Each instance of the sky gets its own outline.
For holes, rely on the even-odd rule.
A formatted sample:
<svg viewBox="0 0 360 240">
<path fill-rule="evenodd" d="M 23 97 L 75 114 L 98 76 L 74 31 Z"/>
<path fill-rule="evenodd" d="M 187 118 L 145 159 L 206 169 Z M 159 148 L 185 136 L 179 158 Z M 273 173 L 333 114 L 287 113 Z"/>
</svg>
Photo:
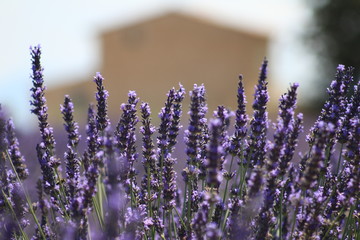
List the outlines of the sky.
<svg viewBox="0 0 360 240">
<path fill-rule="evenodd" d="M 309 84 L 305 79 L 310 79 L 313 72 L 311 61 L 311 56 L 307 55 L 299 40 L 299 36 L 304 30 L 309 19 L 310 12 L 301 0 L 217 0 L 112 0 L 97 1 L 81 0 L 72 1 L 68 0 L 57 1 L 39 0 L 32 1 L 16 0 L 8 1 L 0 0 L 0 44 L 1 48 L 0 67 L 0 79 L 1 87 L 0 102 L 13 118 L 16 125 L 26 126 L 26 123 L 35 119 L 30 113 L 30 90 L 31 86 L 30 71 L 31 64 L 29 50 L 29 46 L 40 44 L 42 48 L 42 64 L 44 68 L 45 82 L 48 87 L 64 84 L 60 79 L 77 79 L 100 67 L 100 43 L 99 34 L 107 29 L 123 26 L 170 11 L 177 11 L 187 13 L 206 18 L 221 24 L 266 35 L 270 37 L 269 60 L 273 78 L 280 82 L 284 83 L 286 89 L 290 82 L 298 82 L 306 88 Z"/>
</svg>

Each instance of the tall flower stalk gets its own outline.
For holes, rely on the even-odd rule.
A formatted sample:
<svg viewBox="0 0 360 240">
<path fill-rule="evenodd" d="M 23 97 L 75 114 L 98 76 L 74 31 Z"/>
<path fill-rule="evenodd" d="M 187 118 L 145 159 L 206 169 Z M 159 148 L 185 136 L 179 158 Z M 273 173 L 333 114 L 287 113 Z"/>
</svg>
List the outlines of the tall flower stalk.
<svg viewBox="0 0 360 240">
<path fill-rule="evenodd" d="M 33 86 L 31 89 L 32 95 L 32 99 L 30 103 L 32 107 L 31 112 L 37 116 L 38 120 L 38 124 L 42 141 L 37 146 L 37 153 L 43 175 L 43 184 L 44 192 L 50 196 L 52 205 L 58 209 L 63 216 L 67 215 L 65 207 L 66 203 L 65 189 L 62 183 L 58 168 L 60 165 L 60 161 L 55 155 L 55 141 L 53 131 L 48 122 L 48 114 L 47 112 L 48 108 L 46 104 L 45 93 L 45 89 L 43 75 L 43 69 L 40 62 L 41 56 L 41 49 L 39 45 L 30 48 L 32 59 L 32 75 L 31 75 Z"/>
</svg>

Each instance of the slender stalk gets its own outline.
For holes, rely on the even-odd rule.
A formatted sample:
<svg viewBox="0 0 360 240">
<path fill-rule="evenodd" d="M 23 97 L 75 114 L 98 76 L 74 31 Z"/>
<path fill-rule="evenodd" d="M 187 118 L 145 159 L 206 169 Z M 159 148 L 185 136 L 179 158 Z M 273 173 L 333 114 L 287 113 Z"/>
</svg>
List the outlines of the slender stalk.
<svg viewBox="0 0 360 240">
<path fill-rule="evenodd" d="M 102 178 L 101 173 L 98 178 L 98 180 L 96 184 L 97 186 L 98 192 L 97 190 L 95 197 L 93 198 L 94 206 L 96 203 L 96 207 L 95 208 L 98 219 L 100 226 L 104 227 L 104 217 L 103 200 L 103 196 L 107 194 L 103 194 L 103 191 L 101 191 Z"/>
<path fill-rule="evenodd" d="M 18 175 L 15 167 L 10 157 L 6 151 L 6 157 L 8 157 L 9 161 L 13 171 L 15 174 L 17 180 L 20 184 L 21 187 L 25 195 L 28 206 L 32 216 L 37 226 L 41 236 L 44 240 L 46 239 L 46 237 L 38 220 L 34 210 L 33 207 L 32 203 L 29 196 L 20 179 Z"/>
<path fill-rule="evenodd" d="M 6 194 L 3 190 L 1 190 L 3 195 L 6 197 L 4 197 L 7 204 L 10 209 L 13 216 L 15 218 L 20 230 L 22 237 L 27 240 L 29 239 L 25 232 L 24 232 L 20 223 L 13 208 L 11 204 L 8 200 L 8 196 Z"/>
<path fill-rule="evenodd" d="M 230 209 L 228 208 L 225 213 L 224 219 L 222 224 L 221 228 L 225 235 L 225 232 L 226 222 L 230 212 Z"/>
<path fill-rule="evenodd" d="M 295 208 L 292 220 L 292 224 L 290 238 L 288 239 L 292 239 L 293 237 L 293 236 L 295 229 L 296 221 L 296 217 L 299 207 L 299 203 L 298 203 Z"/>
<path fill-rule="evenodd" d="M 326 238 L 330 231 L 334 226 L 337 221 L 338 220 L 339 220 L 341 216 L 344 212 L 345 211 L 345 207 L 343 208 L 342 208 L 337 217 L 332 221 L 331 225 L 327 230 L 323 238 L 324 239 L 328 239 Z"/>
<path fill-rule="evenodd" d="M 339 174 L 341 162 L 342 156 L 342 152 L 344 144 L 342 143 L 340 146 L 340 151 L 339 155 L 338 162 L 336 170 L 336 176 L 340 175 Z"/>
<path fill-rule="evenodd" d="M 225 203 L 227 192 L 228 188 L 228 184 L 230 180 L 229 177 L 227 180 L 226 178 L 226 182 L 223 198 L 223 203 Z M 232 166 L 234 158 L 234 154 L 231 159 L 229 170 L 230 175 L 231 174 Z"/>
<path fill-rule="evenodd" d="M 102 216 L 98 200 L 97 196 L 93 197 L 93 204 L 94 206 L 97 219 L 102 230 L 103 228 L 104 230 L 104 220 Z"/>
<path fill-rule="evenodd" d="M 192 179 L 189 179 L 189 184 L 190 182 L 189 187 L 188 193 L 187 212 L 187 218 L 188 226 L 190 226 L 191 218 L 191 206 L 192 200 L 191 202 L 192 194 L 192 183 L 191 185 Z"/>
<path fill-rule="evenodd" d="M 355 208 L 355 205 L 352 205 L 350 209 L 349 214 L 346 220 L 345 226 L 343 230 L 343 234 L 341 235 L 343 235 L 342 240 L 347 239 L 345 238 L 347 234 L 346 234 L 348 230 L 348 228 L 353 217 L 351 216 L 353 216 L 353 212 Z"/>
<path fill-rule="evenodd" d="M 177 207 L 173 208 L 178 216 L 181 223 L 187 232 L 187 227 L 181 216 L 177 210 L 176 208 Z"/>
<path fill-rule="evenodd" d="M 70 216 L 69 216 L 67 211 L 66 210 L 65 205 L 66 199 L 66 194 L 65 189 L 62 182 L 60 175 L 58 172 L 57 168 L 54 169 L 54 170 L 60 186 L 59 202 L 60 202 L 62 210 L 63 210 L 65 216 L 65 220 L 68 221 L 70 220 Z M 64 198 L 65 200 L 63 200 Z"/>
<path fill-rule="evenodd" d="M 214 211 L 215 209 L 214 202 L 212 201 L 210 201 L 210 208 L 209 210 L 207 222 L 210 222 Z M 214 189 L 212 185 L 210 191 L 211 195 L 214 194 L 214 192 L 213 194 Z"/>
<path fill-rule="evenodd" d="M 182 216 L 181 214 L 182 218 L 185 216 L 185 212 L 186 206 L 185 208 L 186 200 L 187 186 L 187 185 L 186 183 L 184 187 L 183 201 Z"/>
<path fill-rule="evenodd" d="M 330 158 L 331 152 L 330 154 L 331 149 L 330 147 L 326 147 L 325 154 L 324 167 L 323 166 L 324 171 L 320 170 L 320 174 L 318 187 L 321 186 L 323 186 L 325 183 L 325 178 L 326 170 L 328 166 Z"/>
<path fill-rule="evenodd" d="M 283 240 L 282 231 L 282 216 L 283 218 L 282 214 L 283 208 L 282 209 L 283 205 L 282 207 L 283 198 L 284 190 L 284 186 L 281 191 L 280 198 L 279 203 L 280 201 L 280 208 L 279 212 L 280 210 L 279 217 L 279 234 L 280 240 Z"/>
<path fill-rule="evenodd" d="M 172 222 L 174 231 L 174 235 L 176 239 L 177 237 L 178 234 L 177 233 L 176 221 L 175 223 L 173 211 L 171 209 L 171 214 Z"/>
<path fill-rule="evenodd" d="M 250 162 L 250 158 L 253 152 L 253 148 L 251 148 L 250 151 L 250 153 L 248 157 L 247 158 L 246 166 L 245 169 L 243 169 L 239 185 L 239 192 L 240 198 L 242 197 L 243 187 L 245 180 L 247 171 L 249 167 Z"/>
<path fill-rule="evenodd" d="M 169 230 L 168 228 L 169 238 L 172 239 L 172 227 L 171 220 L 171 216 L 170 212 L 172 210 L 167 211 L 168 220 L 168 224 Z"/>
</svg>

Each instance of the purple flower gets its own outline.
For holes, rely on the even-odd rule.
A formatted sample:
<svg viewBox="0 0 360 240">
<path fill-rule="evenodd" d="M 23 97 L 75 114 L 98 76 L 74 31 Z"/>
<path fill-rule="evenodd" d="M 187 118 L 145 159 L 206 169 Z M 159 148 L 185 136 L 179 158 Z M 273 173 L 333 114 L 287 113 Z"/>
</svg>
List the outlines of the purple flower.
<svg viewBox="0 0 360 240">
<path fill-rule="evenodd" d="M 171 123 L 173 119 L 173 111 L 172 106 L 174 101 L 175 95 L 175 89 L 173 88 L 168 92 L 167 97 L 167 99 L 165 105 L 161 110 L 159 114 L 160 121 L 161 121 L 159 129 L 159 136 L 157 141 L 158 145 L 159 159 L 160 159 L 159 164 L 160 171 L 162 170 L 163 164 L 163 159 L 168 157 L 169 151 L 169 129 L 171 125 Z"/>
<path fill-rule="evenodd" d="M 197 195 L 193 193 L 197 193 L 198 185 L 199 168 L 201 169 L 205 169 L 203 158 L 204 152 L 202 152 L 205 147 L 205 140 L 202 135 L 203 132 L 206 131 L 207 126 L 206 125 L 207 120 L 205 117 L 207 111 L 207 107 L 205 97 L 205 89 L 203 85 L 199 86 L 198 87 L 195 83 L 193 91 L 190 92 L 191 103 L 190 104 L 190 110 L 188 113 L 190 116 L 190 120 L 188 128 L 185 132 L 185 137 L 187 160 L 187 166 L 183 173 L 185 177 L 186 182 L 188 186 L 188 190 L 186 194 L 186 201 L 188 220 L 190 224 L 191 212 L 196 212 L 198 207 L 197 202 Z"/>
<path fill-rule="evenodd" d="M 7 120 L 6 129 L 8 150 L 8 152 L 9 156 L 16 170 L 17 174 L 21 180 L 25 180 L 29 174 L 25 163 L 25 159 L 23 155 L 21 153 L 19 148 L 19 144 L 18 140 L 15 135 L 15 128 L 12 119 Z"/>
<path fill-rule="evenodd" d="M 221 144 L 221 132 L 222 124 L 220 120 L 218 119 L 214 119 L 210 121 L 211 129 L 211 136 L 208 151 L 208 159 L 206 164 L 207 172 L 207 184 L 209 187 L 218 188 L 222 180 L 222 175 L 220 171 L 221 159 L 221 158 L 223 154 L 223 148 Z"/>
<path fill-rule="evenodd" d="M 290 88 L 287 94 L 284 94 L 280 99 L 279 112 L 279 116 L 274 135 L 274 144 L 270 148 L 270 154 L 268 159 L 265 164 L 266 172 L 266 186 L 264 190 L 264 201 L 259 214 L 257 221 L 258 229 L 256 233 L 256 239 L 264 239 L 268 232 L 270 227 L 274 225 L 273 218 L 273 208 L 275 200 L 277 193 L 278 186 L 276 181 L 278 177 L 282 178 L 279 174 L 277 167 L 279 164 L 279 160 L 283 158 L 286 138 L 290 131 L 291 123 L 293 119 L 294 112 L 296 101 L 296 90 L 299 84 L 293 84 Z"/>
<path fill-rule="evenodd" d="M 301 181 L 301 187 L 304 189 L 308 189 L 315 186 L 317 182 L 320 172 L 320 170 L 323 166 L 325 158 L 325 149 L 328 143 L 329 137 L 334 131 L 334 126 L 332 123 L 328 123 L 321 121 L 315 126 L 318 131 L 315 132 L 314 145 L 312 149 L 312 156 L 309 160 L 305 172 Z"/>
<path fill-rule="evenodd" d="M 163 175 L 164 167 L 164 160 L 170 158 L 169 137 L 169 130 L 171 123 L 173 119 L 173 111 L 172 106 L 174 101 L 175 93 L 175 89 L 173 88 L 168 92 L 167 97 L 167 101 L 166 99 L 165 105 L 161 110 L 159 114 L 160 122 L 161 120 L 160 125 L 158 130 L 159 132 L 159 136 L 157 137 L 158 153 L 158 168 L 159 172 L 158 177 L 158 181 L 160 185 L 160 191 L 164 188 L 164 184 L 167 184 L 164 179 L 164 173 Z"/>
<path fill-rule="evenodd" d="M 37 205 L 40 210 L 41 214 L 41 219 L 40 224 L 41 228 L 40 230 L 37 226 L 35 234 L 34 239 L 43 239 L 43 236 L 47 237 L 46 238 L 46 239 L 50 239 L 54 237 L 54 233 L 52 233 L 51 229 L 49 226 L 48 217 L 47 217 L 49 209 L 50 209 L 50 205 L 46 199 L 44 195 L 43 189 L 42 187 L 43 185 L 41 180 L 39 179 L 37 182 L 38 197 L 39 201 L 38 201 Z"/>
<path fill-rule="evenodd" d="M 32 106 L 31 112 L 37 116 L 42 142 L 37 145 L 37 155 L 41 167 L 43 178 L 43 187 L 45 192 L 51 196 L 51 202 L 55 208 L 57 208 L 63 215 L 65 210 L 60 208 L 62 208 L 64 199 L 61 199 L 59 192 L 60 185 L 62 184 L 55 173 L 60 164 L 59 159 L 55 157 L 55 140 L 53 134 L 53 130 L 49 125 L 45 95 L 45 89 L 43 77 L 43 69 L 40 63 L 41 51 L 40 46 L 30 47 L 32 59 L 32 75 L 31 75 L 33 86 L 31 89 L 32 95 L 32 100 L 29 102 Z"/>
<path fill-rule="evenodd" d="M 335 142 L 335 134 L 339 127 L 340 127 L 341 121 L 346 110 L 346 96 L 349 85 L 352 81 L 352 76 L 353 68 L 349 68 L 345 69 L 344 65 L 339 65 L 335 77 L 330 86 L 327 90 L 329 97 L 325 103 L 322 110 L 320 115 L 317 120 L 317 122 L 323 121 L 334 124 L 335 131 L 330 139 L 331 141 L 327 147 L 331 150 Z M 310 133 L 307 137 L 307 140 L 311 146 L 314 144 L 314 136 L 318 130 L 316 127 L 316 123 L 315 126 L 311 129 Z"/>
<path fill-rule="evenodd" d="M 255 166 L 251 173 L 250 177 L 247 183 L 248 187 L 248 191 L 247 195 L 249 199 L 252 199 L 256 197 L 261 188 L 263 184 L 264 179 L 263 176 L 263 171 L 259 166 Z"/>
<path fill-rule="evenodd" d="M 151 116 L 150 108 L 148 103 L 142 103 L 140 107 L 142 116 L 142 126 L 140 127 L 140 131 L 143 136 L 142 141 L 143 139 L 143 145 L 142 150 L 143 156 L 143 160 L 142 162 L 145 170 L 144 177 L 142 183 L 143 188 L 141 189 L 145 192 L 147 191 L 147 194 L 143 193 L 143 195 L 147 195 L 146 200 L 145 198 L 144 202 L 148 200 L 150 203 L 155 190 L 156 193 L 159 187 L 158 178 L 158 171 L 156 163 L 157 159 L 152 138 L 153 133 L 155 132 L 155 128 L 151 125 L 151 121 L 150 114 Z"/>
<path fill-rule="evenodd" d="M 138 121 L 136 114 L 136 106 L 139 100 L 136 95 L 135 91 L 129 91 L 128 96 L 128 103 L 120 105 L 123 112 L 117 125 L 115 133 L 116 138 L 118 147 L 121 153 L 121 154 L 125 154 L 128 159 L 129 157 L 129 163 L 132 164 L 134 160 L 135 154 L 134 144 L 135 142 L 135 136 L 134 132 L 135 130 L 135 126 Z"/>
<path fill-rule="evenodd" d="M 182 112 L 182 102 L 185 96 L 185 90 L 181 84 L 180 85 L 174 96 L 172 120 L 169 129 L 168 137 L 169 139 L 169 144 L 170 152 L 174 151 L 171 149 L 175 146 L 176 142 L 176 138 L 181 127 L 179 124 L 180 124 L 180 119 Z"/>
<path fill-rule="evenodd" d="M 218 106 L 218 107 L 217 111 L 214 111 L 214 117 L 215 117 L 220 120 L 221 124 L 220 133 L 220 145 L 222 146 L 223 150 L 223 154 L 221 157 L 220 171 L 223 171 L 223 167 L 229 148 L 230 143 L 229 138 L 227 131 L 229 127 L 230 123 L 230 117 L 232 116 L 232 112 L 224 107 L 225 106 Z"/>
<path fill-rule="evenodd" d="M 293 159 L 295 148 L 297 146 L 299 134 L 303 131 L 303 125 L 302 127 L 303 119 L 303 114 L 299 113 L 296 119 L 292 121 L 291 126 L 289 126 L 289 130 L 287 134 L 284 151 L 284 153 L 280 160 L 279 167 L 278 165 L 279 171 L 279 175 L 283 176 L 285 174 L 288 167 L 290 161 Z"/>
<path fill-rule="evenodd" d="M 221 239 L 222 237 L 222 232 L 216 223 L 211 222 L 206 225 L 206 239 L 210 240 L 214 240 Z"/>
<path fill-rule="evenodd" d="M 96 119 L 93 105 L 89 105 L 88 110 L 87 122 L 86 129 L 87 137 L 86 139 L 87 143 L 87 147 L 85 152 L 86 157 L 83 158 L 83 164 L 86 172 L 95 157 L 97 152 L 98 152 L 100 145 L 98 130 L 96 124 Z"/>
<path fill-rule="evenodd" d="M 119 236 L 120 232 L 120 218 L 121 218 L 120 214 L 121 210 L 125 207 L 125 203 L 124 190 L 122 185 L 120 181 L 121 171 L 124 171 L 122 164 L 124 161 L 121 156 L 118 149 L 116 147 L 116 143 L 114 138 L 110 135 L 110 131 L 109 127 L 105 130 L 104 145 L 104 152 L 102 153 L 107 167 L 107 174 L 104 181 L 106 194 L 108 200 L 107 209 L 106 228 L 105 230 L 107 238 L 113 239 Z"/>
<path fill-rule="evenodd" d="M 241 74 L 239 77 L 238 87 L 237 100 L 237 105 L 235 124 L 235 132 L 231 139 L 231 142 L 229 150 L 230 154 L 234 155 L 239 155 L 242 150 L 241 147 L 241 141 L 245 138 L 247 133 L 247 129 L 246 125 L 248 120 L 248 117 L 246 113 L 246 98 L 244 89 L 243 84 L 243 78 Z"/>
<path fill-rule="evenodd" d="M 115 133 L 116 142 L 119 153 L 125 160 L 124 168 L 125 168 L 123 176 L 121 180 L 125 183 L 125 187 L 129 192 L 128 193 L 132 200 L 131 203 L 133 207 L 135 203 L 134 199 L 139 197 L 135 192 L 137 188 L 136 183 L 136 171 L 134 167 L 134 163 L 137 158 L 136 148 L 135 141 L 136 143 L 135 129 L 138 119 L 136 115 L 136 106 L 139 100 L 135 92 L 133 91 L 129 91 L 128 96 L 128 101 L 126 104 L 122 104 L 121 108 L 123 112 L 117 125 Z"/>
<path fill-rule="evenodd" d="M 48 122 L 48 116 L 47 111 L 46 100 L 44 96 L 45 94 L 45 89 L 43 77 L 43 69 L 40 63 L 41 54 L 41 50 L 40 45 L 30 48 L 32 59 L 32 75 L 31 75 L 33 86 L 31 89 L 32 93 L 32 100 L 29 102 L 32 106 L 31 112 L 35 114 L 38 118 L 40 131 L 42 139 L 47 149 L 49 155 L 52 156 L 54 155 L 55 141 L 53 134 L 53 130 L 50 126 Z M 57 166 L 61 163 L 56 163 Z"/>
<path fill-rule="evenodd" d="M 79 142 L 80 137 L 78 133 L 78 125 L 73 119 L 73 104 L 70 98 L 66 94 L 65 98 L 64 103 L 61 107 L 61 113 L 62 111 L 64 122 L 65 120 L 64 126 L 68 136 L 67 150 L 65 153 L 65 159 L 67 160 L 66 165 L 66 175 L 67 189 L 68 193 L 67 195 L 69 204 L 72 205 L 75 200 L 77 194 L 79 190 L 80 167 L 80 163 L 77 154 L 77 146 Z"/>
<path fill-rule="evenodd" d="M 164 159 L 164 173 L 163 180 L 164 178 L 163 185 L 163 191 L 164 205 L 163 207 L 165 211 L 169 211 L 173 209 L 175 206 L 175 199 L 177 190 L 176 177 L 176 173 L 174 169 L 174 165 L 176 161 L 174 158 L 168 157 Z"/>
<path fill-rule="evenodd" d="M 206 233 L 206 224 L 208 220 L 209 206 L 208 202 L 206 201 L 204 201 L 201 206 L 199 210 L 195 215 L 192 221 L 193 235 L 194 238 L 198 240 L 203 239 Z"/>
<path fill-rule="evenodd" d="M 94 78 L 94 82 L 96 83 L 97 87 L 96 99 L 97 103 L 97 114 L 96 118 L 97 122 L 97 127 L 100 132 L 104 131 L 106 128 L 110 123 L 110 122 L 107 115 L 107 99 L 109 95 L 107 89 L 106 91 L 103 84 L 104 80 L 104 79 L 101 74 L 97 72 L 95 77 Z"/>
<path fill-rule="evenodd" d="M 203 85 L 198 87 L 195 83 L 193 91 L 190 92 L 191 101 L 190 110 L 188 114 L 190 115 L 190 120 L 188 129 L 185 134 L 186 134 L 186 146 L 187 144 L 186 152 L 188 156 L 188 161 L 187 161 L 189 165 L 194 165 L 199 166 L 199 160 L 198 156 L 201 148 L 200 146 L 201 136 L 202 131 L 207 121 L 205 117 L 207 110 L 205 99 L 205 89 Z"/>
<path fill-rule="evenodd" d="M 354 117 L 359 115 L 360 99 L 360 81 L 358 81 L 358 82 L 354 87 L 354 92 L 351 97 L 350 99 L 347 99 L 347 103 L 343 118 L 342 119 L 341 125 L 337 134 L 337 138 L 340 143 L 344 144 L 348 141 L 350 137 L 351 121 Z"/>
<path fill-rule="evenodd" d="M 250 123 L 250 127 L 251 129 L 249 145 L 248 149 L 246 153 L 246 158 L 250 161 L 252 165 L 256 164 L 262 166 L 264 163 L 266 148 L 266 136 L 268 125 L 268 120 L 266 108 L 266 105 L 269 99 L 267 88 L 266 76 L 267 74 L 267 60 L 265 59 L 260 70 L 260 74 L 257 86 L 256 85 L 255 96 L 253 106 L 254 112 L 253 117 Z"/>
</svg>

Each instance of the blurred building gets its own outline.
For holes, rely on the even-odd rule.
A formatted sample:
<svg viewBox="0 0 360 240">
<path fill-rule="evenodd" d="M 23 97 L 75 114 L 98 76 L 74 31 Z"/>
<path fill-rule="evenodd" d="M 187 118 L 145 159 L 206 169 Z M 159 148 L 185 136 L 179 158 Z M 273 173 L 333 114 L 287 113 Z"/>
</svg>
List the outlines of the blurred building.
<svg viewBox="0 0 360 240">
<path fill-rule="evenodd" d="M 49 119 L 54 126 L 61 124 L 59 106 L 63 101 L 64 95 L 68 94 L 73 99 L 76 110 L 76 121 L 85 122 L 88 104 L 95 101 L 96 86 L 92 81 L 96 71 L 100 71 L 105 79 L 105 86 L 110 93 L 109 102 L 109 114 L 113 119 L 118 119 L 121 113 L 119 105 L 127 100 L 127 94 L 129 90 L 135 90 L 142 101 L 149 102 L 153 113 L 157 115 L 166 98 L 166 94 L 171 87 L 178 87 L 179 83 L 183 84 L 187 91 L 191 90 L 194 84 L 204 84 L 206 89 L 209 108 L 211 112 L 219 105 L 225 105 L 234 110 L 236 106 L 236 100 L 238 76 L 240 73 L 244 75 L 245 85 L 248 102 L 252 102 L 254 89 L 258 76 L 259 68 L 267 51 L 268 41 L 267 37 L 218 24 L 204 19 L 178 13 L 171 13 L 119 28 L 107 31 L 101 34 L 102 54 L 102 66 L 85 76 L 84 80 L 73 80 L 74 84 L 50 89 L 45 93 L 49 106 Z M 184 112 L 188 111 L 189 98 L 188 93 L 184 106 Z"/>
</svg>

